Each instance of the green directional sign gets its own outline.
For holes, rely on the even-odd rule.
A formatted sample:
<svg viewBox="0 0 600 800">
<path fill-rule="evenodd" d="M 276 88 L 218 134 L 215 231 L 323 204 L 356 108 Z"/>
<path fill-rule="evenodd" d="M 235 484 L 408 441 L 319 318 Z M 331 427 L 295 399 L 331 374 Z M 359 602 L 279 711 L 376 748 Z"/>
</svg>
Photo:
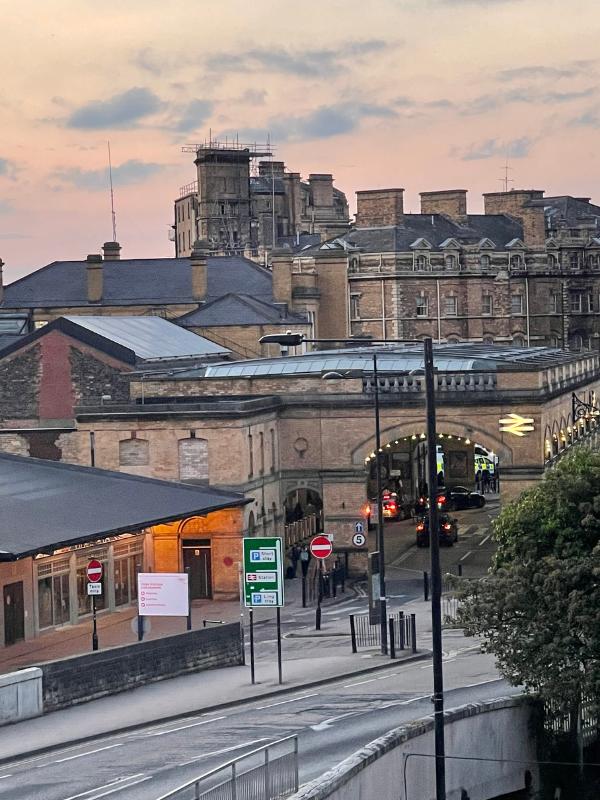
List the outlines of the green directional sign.
<svg viewBox="0 0 600 800">
<path fill-rule="evenodd" d="M 278 537 L 260 538 L 243 538 L 244 559 L 243 580 L 244 602 L 246 607 L 282 607 L 284 603 L 283 576 L 283 560 L 282 539 Z"/>
</svg>

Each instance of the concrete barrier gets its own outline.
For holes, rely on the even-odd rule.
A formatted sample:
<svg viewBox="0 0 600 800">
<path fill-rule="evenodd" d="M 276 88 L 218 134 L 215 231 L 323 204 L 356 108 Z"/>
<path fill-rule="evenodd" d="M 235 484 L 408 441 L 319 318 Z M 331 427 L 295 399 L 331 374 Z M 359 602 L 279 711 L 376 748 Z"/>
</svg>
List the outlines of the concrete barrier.
<svg viewBox="0 0 600 800">
<path fill-rule="evenodd" d="M 516 697 L 471 704 L 445 712 L 446 782 L 448 800 L 486 800 L 523 789 L 529 772 L 535 788 L 539 782 L 535 741 L 530 730 L 531 705 L 525 697 Z M 303 786 L 290 800 L 363 800 L 370 797 L 379 800 L 422 800 L 435 797 L 435 781 L 433 729 L 433 716 L 397 728 L 375 740 L 320 777 Z"/>
<path fill-rule="evenodd" d="M 43 713 L 42 698 L 42 670 L 34 667 L 21 670 L 11 673 L 0 675 L 0 725 L 38 716 Z"/>
<path fill-rule="evenodd" d="M 43 676 L 43 712 L 56 710 L 153 682 L 191 672 L 214 668 L 241 665 L 244 657 L 241 626 L 238 622 L 191 631 L 185 633 L 89 653 L 84 655 L 44 663 L 37 665 Z"/>
</svg>

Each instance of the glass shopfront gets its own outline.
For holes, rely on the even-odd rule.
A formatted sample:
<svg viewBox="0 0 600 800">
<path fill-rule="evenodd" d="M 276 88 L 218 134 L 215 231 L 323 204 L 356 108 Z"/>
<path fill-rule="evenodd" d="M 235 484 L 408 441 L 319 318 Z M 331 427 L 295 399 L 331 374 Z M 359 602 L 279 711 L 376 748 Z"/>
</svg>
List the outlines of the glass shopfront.
<svg viewBox="0 0 600 800">
<path fill-rule="evenodd" d="M 78 621 L 91 613 L 91 599 L 87 593 L 86 567 L 91 559 L 98 559 L 103 565 L 102 594 L 96 597 L 96 611 L 111 610 L 131 604 L 137 599 L 137 573 L 143 569 L 143 535 L 123 535 L 111 541 L 64 549 L 48 557 L 39 557 L 34 560 L 37 573 L 37 599 L 38 629 L 42 630 Z"/>
</svg>

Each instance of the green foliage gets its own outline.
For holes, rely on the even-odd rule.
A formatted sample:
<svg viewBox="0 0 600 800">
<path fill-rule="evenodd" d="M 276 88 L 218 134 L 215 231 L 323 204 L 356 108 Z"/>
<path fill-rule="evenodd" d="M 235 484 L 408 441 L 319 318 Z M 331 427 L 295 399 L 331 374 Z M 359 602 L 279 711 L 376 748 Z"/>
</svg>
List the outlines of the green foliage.
<svg viewBox="0 0 600 800">
<path fill-rule="evenodd" d="M 572 708 L 582 694 L 600 699 L 600 454 L 583 447 L 560 461 L 538 486 L 525 492 L 517 501 L 504 508 L 494 524 L 494 534 L 498 547 L 489 578 L 463 585 L 460 619 L 468 634 L 484 636 L 487 650 L 495 654 L 501 672 L 513 685 L 523 685 L 562 709 Z"/>
</svg>

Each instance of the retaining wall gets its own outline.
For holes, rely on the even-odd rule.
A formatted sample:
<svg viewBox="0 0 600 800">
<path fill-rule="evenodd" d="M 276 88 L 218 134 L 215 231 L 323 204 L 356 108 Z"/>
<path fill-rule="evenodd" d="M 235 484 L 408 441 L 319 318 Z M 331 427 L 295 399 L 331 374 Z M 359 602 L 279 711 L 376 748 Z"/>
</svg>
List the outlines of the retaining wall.
<svg viewBox="0 0 600 800">
<path fill-rule="evenodd" d="M 539 784 L 536 762 L 536 744 L 529 727 L 532 708 L 526 698 L 518 697 L 471 704 L 445 712 L 445 739 L 447 800 L 486 800 L 525 788 L 525 772 L 530 771 L 534 787 Z M 429 800 L 435 797 L 435 768 L 434 764 L 433 717 L 428 717 L 396 729 L 375 740 L 320 777 L 306 785 L 289 800 L 364 800 L 371 797 L 380 800 Z M 462 760 L 451 756 L 463 756 Z"/>
<path fill-rule="evenodd" d="M 37 665 L 43 676 L 43 712 L 56 710 L 129 689 L 144 684 L 177 676 L 186 673 L 221 667 L 241 665 L 244 659 L 241 624 L 236 622 L 161 638 L 44 663 Z"/>
<path fill-rule="evenodd" d="M 37 668 L 28 668 L 12 673 L 0 675 L 0 725 L 42 715 L 42 671 Z"/>
</svg>

